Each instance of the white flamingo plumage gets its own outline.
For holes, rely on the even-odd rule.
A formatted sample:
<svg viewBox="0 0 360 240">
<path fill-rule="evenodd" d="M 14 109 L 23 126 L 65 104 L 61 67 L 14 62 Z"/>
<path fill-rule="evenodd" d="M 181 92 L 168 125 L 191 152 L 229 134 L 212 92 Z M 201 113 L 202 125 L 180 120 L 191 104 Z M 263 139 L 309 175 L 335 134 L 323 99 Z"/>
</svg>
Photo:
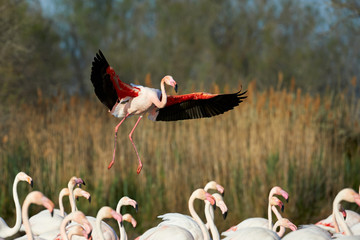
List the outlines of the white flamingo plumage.
<svg viewBox="0 0 360 240">
<path fill-rule="evenodd" d="M 80 232 L 81 236 L 87 239 L 89 239 L 93 229 L 91 225 L 88 221 L 84 214 L 80 211 L 75 211 L 65 216 L 59 228 L 60 229 L 58 229 L 44 233 L 39 236 L 40 238 L 49 240 L 60 239 L 67 240 L 68 238 L 66 231 L 68 230 L 72 232 L 74 235 L 74 232 Z M 71 221 L 72 225 L 67 228 L 69 229 L 66 229 L 66 228 Z M 79 227 L 80 226 L 83 228 L 79 229 Z"/>
<path fill-rule="evenodd" d="M 297 231 L 297 228 L 292 222 L 285 218 L 280 218 L 274 225 L 272 229 L 271 230 L 263 227 L 251 227 L 238 229 L 237 231 L 233 232 L 227 232 L 227 236 L 222 240 L 257 240 L 259 239 L 264 240 L 262 239 L 269 240 L 277 240 L 281 239 L 281 238 L 285 232 L 285 228 L 289 228 L 293 231 Z M 280 232 L 276 232 L 276 228 L 280 227 Z"/>
<path fill-rule="evenodd" d="M 17 189 L 17 185 L 20 181 L 24 181 L 28 182 L 31 186 L 32 188 L 33 184 L 32 178 L 23 172 L 19 172 L 15 177 L 12 190 L 13 194 L 13 198 L 15 206 L 16 212 L 16 221 L 14 226 L 13 227 L 9 227 L 6 223 L 3 218 L 0 218 L 0 238 L 5 238 L 10 237 L 14 235 L 20 230 L 22 218 L 21 217 L 21 207 L 18 196 Z"/>
<path fill-rule="evenodd" d="M 177 85 L 174 79 L 170 76 L 165 76 L 161 81 L 160 86 L 161 90 L 146 87 L 132 84 L 127 84 L 121 81 L 100 50 L 92 62 L 91 81 L 94 87 L 95 93 L 99 99 L 109 110 L 112 115 L 122 119 L 119 124 L 115 127 L 115 136 L 113 157 L 111 162 L 108 167 L 109 169 L 113 165 L 115 158 L 116 142 L 118 129 L 126 118 L 133 115 L 140 115 L 129 135 L 130 140 L 136 153 L 139 162 L 137 170 L 138 175 L 143 167 L 138 152 L 132 139 L 132 135 L 139 122 L 142 118 L 144 114 L 149 113 L 149 120 L 158 121 L 174 121 L 188 119 L 204 118 L 218 115 L 230 110 L 239 105 L 246 96 L 243 95 L 247 92 L 240 93 L 240 91 L 232 94 L 218 94 L 196 93 L 174 96 L 167 96 L 165 90 L 165 84 L 173 87 L 177 92 Z"/>
</svg>

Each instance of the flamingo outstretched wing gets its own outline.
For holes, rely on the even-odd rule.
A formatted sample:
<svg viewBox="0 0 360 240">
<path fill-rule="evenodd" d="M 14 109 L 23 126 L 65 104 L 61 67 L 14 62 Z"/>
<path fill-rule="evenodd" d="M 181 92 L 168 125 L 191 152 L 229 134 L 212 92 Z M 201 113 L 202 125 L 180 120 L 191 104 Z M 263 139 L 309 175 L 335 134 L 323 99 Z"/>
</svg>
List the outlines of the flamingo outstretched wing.
<svg viewBox="0 0 360 240">
<path fill-rule="evenodd" d="M 175 121 L 180 120 L 202 118 L 206 118 L 218 115 L 230 110 L 239 105 L 247 96 L 244 96 L 247 91 L 242 92 L 240 91 L 235 93 L 229 94 L 221 94 L 195 93 L 183 95 L 167 96 L 167 103 L 165 107 L 158 110 L 158 114 L 155 120 L 158 121 Z"/>
<path fill-rule="evenodd" d="M 114 70 L 108 63 L 102 52 L 99 49 L 99 53 L 97 53 L 92 64 L 91 81 L 94 87 L 95 93 L 101 102 L 111 110 L 115 104 L 117 100 L 127 97 L 134 97 L 138 96 L 139 88 L 132 86 L 121 81 L 116 74 Z"/>
</svg>

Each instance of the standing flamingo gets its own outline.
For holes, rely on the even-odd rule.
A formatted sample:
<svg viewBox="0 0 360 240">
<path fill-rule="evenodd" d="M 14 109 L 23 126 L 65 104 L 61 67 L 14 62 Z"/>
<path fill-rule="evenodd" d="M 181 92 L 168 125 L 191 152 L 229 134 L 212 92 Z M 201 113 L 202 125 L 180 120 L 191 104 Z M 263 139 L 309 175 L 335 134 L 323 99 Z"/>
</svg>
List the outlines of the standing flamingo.
<svg viewBox="0 0 360 240">
<path fill-rule="evenodd" d="M 24 181 L 28 182 L 31 186 L 32 188 L 33 184 L 32 178 L 23 172 L 19 172 L 16 176 L 14 180 L 13 187 L 12 192 L 13 190 L 13 199 L 15 204 L 16 214 L 16 220 L 15 225 L 11 228 L 7 225 L 5 221 L 0 217 L 0 238 L 3 238 L 10 237 L 16 234 L 19 230 L 21 226 L 21 208 L 17 192 L 17 185 L 19 181 Z"/>
<path fill-rule="evenodd" d="M 191 195 L 189 199 L 188 204 L 189 210 L 192 217 L 185 215 L 177 213 L 169 213 L 158 217 L 163 219 L 164 221 L 160 223 L 157 227 L 152 228 L 148 230 L 141 236 L 135 239 L 143 240 L 148 239 L 175 239 L 176 236 L 179 239 L 200 239 L 209 240 L 210 238 L 209 233 L 205 225 L 201 219 L 196 212 L 194 206 L 194 200 L 196 199 L 205 200 L 209 201 L 211 205 L 214 205 L 216 200 L 212 195 L 208 193 L 203 189 L 196 189 Z M 200 234 L 195 236 L 193 230 L 200 228 L 201 230 Z M 171 216 L 171 221 L 167 221 L 166 216 Z M 190 226 L 189 222 L 193 222 Z M 173 232 L 173 235 L 170 233 Z"/>
<path fill-rule="evenodd" d="M 52 216 L 47 212 L 44 210 L 31 217 L 29 220 L 31 226 L 32 232 L 35 235 L 40 235 L 47 232 L 55 230 L 59 228 L 63 220 L 63 216 L 59 215 L 60 211 L 56 211 Z M 75 197 L 73 193 L 74 187 L 81 184 L 85 185 L 85 182 L 80 178 L 74 176 L 68 181 L 69 197 L 72 211 L 73 213 L 76 209 L 75 202 Z"/>
<path fill-rule="evenodd" d="M 123 118 L 115 128 L 115 135 L 113 157 L 108 167 L 110 169 L 114 162 L 115 158 L 116 142 L 118 129 L 127 117 L 134 115 L 140 115 L 129 135 L 129 137 L 137 156 L 139 164 L 137 170 L 137 174 L 139 174 L 143 166 L 139 156 L 138 152 L 132 139 L 132 135 L 139 122 L 142 118 L 144 114 L 149 113 L 148 119 L 155 121 L 174 121 L 188 119 L 204 118 L 218 115 L 230 110 L 239 105 L 246 96 L 243 95 L 247 92 L 238 92 L 230 94 L 220 94 L 196 93 L 174 96 L 167 96 L 165 90 L 165 84 L 173 87 L 177 93 L 177 84 L 171 76 L 167 75 L 161 81 L 160 86 L 161 90 L 141 86 L 122 82 L 116 74 L 114 70 L 108 63 L 102 52 L 99 50 L 92 63 L 91 81 L 94 87 L 95 93 L 101 102 L 108 108 L 110 113 L 116 117 Z"/>
<path fill-rule="evenodd" d="M 238 229 L 250 227 L 263 227 L 268 229 L 271 230 L 273 226 L 272 225 L 272 212 L 275 212 L 274 213 L 279 220 L 281 216 L 281 215 L 275 206 L 279 206 L 282 211 L 283 211 L 284 207 L 283 203 L 276 197 L 273 196 L 276 195 L 280 195 L 284 197 L 287 202 L 289 198 L 289 197 L 288 193 L 280 187 L 279 186 L 275 186 L 270 190 L 268 198 L 268 219 L 258 217 L 250 218 L 244 220 L 237 225 L 232 227 L 225 232 L 222 233 L 222 235 L 227 236 L 229 232 L 237 231 Z"/>
</svg>

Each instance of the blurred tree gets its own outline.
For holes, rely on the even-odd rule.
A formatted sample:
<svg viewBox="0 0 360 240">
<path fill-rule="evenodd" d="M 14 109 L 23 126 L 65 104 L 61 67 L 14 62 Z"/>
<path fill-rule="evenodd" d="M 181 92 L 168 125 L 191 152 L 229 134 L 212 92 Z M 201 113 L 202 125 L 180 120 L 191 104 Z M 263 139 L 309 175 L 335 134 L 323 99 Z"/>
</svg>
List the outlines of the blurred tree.
<svg viewBox="0 0 360 240">
<path fill-rule="evenodd" d="M 26 1 L 22 0 L 0 0 L 0 32 L 1 30 L 0 39 L 1 43 L 0 48 L 0 52 L 1 56 L 0 61 L 0 99 L 1 105 L 11 102 L 17 104 L 25 101 L 27 102 L 36 99 L 38 90 L 41 89 L 45 95 L 56 93 L 57 88 L 61 86 L 67 80 L 67 72 L 63 70 L 65 65 L 65 61 L 62 56 L 59 47 L 59 39 L 51 27 L 51 20 L 46 20 L 42 17 L 40 5 L 34 0 L 31 5 Z"/>
</svg>

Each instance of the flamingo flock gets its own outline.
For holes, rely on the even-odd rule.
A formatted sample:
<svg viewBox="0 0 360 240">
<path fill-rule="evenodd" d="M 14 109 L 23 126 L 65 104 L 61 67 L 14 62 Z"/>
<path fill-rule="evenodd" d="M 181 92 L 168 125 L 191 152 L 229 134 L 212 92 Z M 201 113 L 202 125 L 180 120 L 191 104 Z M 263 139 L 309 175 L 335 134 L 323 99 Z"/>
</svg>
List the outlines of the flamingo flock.
<svg viewBox="0 0 360 240">
<path fill-rule="evenodd" d="M 354 203 L 360 206 L 360 194 L 351 188 L 342 189 L 333 200 L 333 208 L 332 213 L 329 217 L 314 224 L 304 225 L 298 227 L 280 213 L 284 211 L 284 204 L 278 197 L 288 201 L 290 195 L 278 185 L 270 190 L 268 198 L 268 214 L 267 218 L 256 217 L 245 219 L 220 234 L 214 222 L 214 208 L 219 208 L 225 220 L 229 209 L 224 200 L 224 187 L 214 181 L 210 181 L 202 188 L 196 189 L 191 195 L 188 202 L 189 215 L 177 213 L 168 213 L 158 216 L 162 221 L 156 226 L 149 229 L 136 238 L 136 240 L 173 239 L 196 240 L 222 239 L 227 240 L 282 239 L 286 240 L 313 239 L 325 240 L 334 239 L 360 239 L 360 215 L 353 211 L 342 208 L 342 202 Z M 24 235 L 14 239 L 43 240 L 78 239 L 111 240 L 128 240 L 123 221 L 129 222 L 135 229 L 137 222 L 131 214 L 127 213 L 123 215 L 120 213 L 123 206 L 130 206 L 138 211 L 138 203 L 125 195 L 119 200 L 115 209 L 108 206 L 101 207 L 95 217 L 87 216 L 77 208 L 75 198 L 84 197 L 90 201 L 92 195 L 81 188 L 85 183 L 83 179 L 74 176 L 69 180 L 67 188 L 60 189 L 59 198 L 59 209 L 55 209 L 54 203 L 39 191 L 32 191 L 26 197 L 21 207 L 17 192 L 17 184 L 23 180 L 33 187 L 33 179 L 22 171 L 16 175 L 13 185 L 13 194 L 16 213 L 16 222 L 12 228 L 7 225 L 4 219 L 0 218 L 0 239 L 11 237 L 22 232 Z M 29 218 L 28 213 L 31 204 L 41 205 L 46 209 L 34 215 Z M 195 210 L 194 205 L 195 201 L 203 202 L 205 216 L 201 217 Z M 64 197 L 68 195 L 71 208 L 69 213 L 65 212 L 62 201 Z M 103 219 L 114 219 L 118 224 L 119 229 L 116 230 L 106 223 Z M 289 229 L 287 235 L 285 229 Z M 272 218 L 274 214 L 276 221 Z"/>
</svg>

